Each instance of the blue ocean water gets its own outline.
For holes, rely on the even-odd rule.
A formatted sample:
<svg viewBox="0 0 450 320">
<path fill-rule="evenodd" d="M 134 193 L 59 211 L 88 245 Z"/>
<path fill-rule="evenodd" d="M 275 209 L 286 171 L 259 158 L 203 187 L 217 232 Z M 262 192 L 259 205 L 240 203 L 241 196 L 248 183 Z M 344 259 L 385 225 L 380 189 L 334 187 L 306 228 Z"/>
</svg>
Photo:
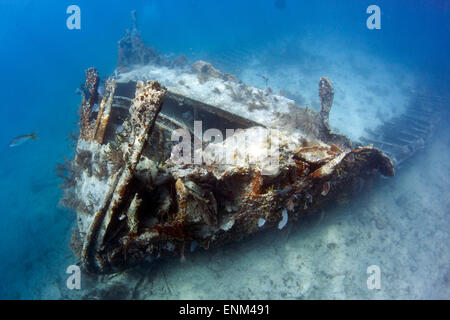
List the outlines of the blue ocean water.
<svg viewBox="0 0 450 320">
<path fill-rule="evenodd" d="M 76 262 L 68 246 L 76 214 L 58 205 L 61 193 L 54 167 L 66 157 L 73 158 L 74 144 L 69 134 L 77 129 L 79 98 L 75 91 L 83 81 L 85 69 L 94 65 L 103 77 L 113 74 L 117 59 L 117 42 L 131 26 L 130 11 L 137 10 L 140 31 L 145 42 L 165 54 L 185 54 L 191 62 L 200 59 L 210 61 L 223 71 L 238 74 L 248 67 L 248 62 L 251 57 L 265 51 L 264 60 L 258 61 L 258 65 L 267 66 L 266 70 L 280 66 L 288 67 L 304 61 L 306 55 L 314 62 L 314 49 L 305 53 L 304 47 L 280 45 L 286 39 L 296 39 L 308 43 L 309 39 L 323 48 L 320 54 L 333 56 L 337 53 L 359 62 L 358 53 L 367 51 L 374 60 L 373 69 L 380 60 L 389 68 L 403 68 L 416 78 L 419 89 L 437 101 L 435 111 L 443 114 L 438 137 L 447 149 L 435 151 L 448 154 L 450 125 L 448 118 L 450 79 L 450 6 L 448 1 L 389 0 L 320 0 L 316 1 L 234 0 L 225 1 L 191 0 L 72 1 L 48 0 L 0 0 L 0 61 L 1 67 L 0 86 L 2 95 L 0 106 L 2 113 L 0 129 L 0 200 L 3 220 L 0 224 L 0 299 L 38 299 L 48 297 L 42 295 L 42 289 L 62 279 L 67 265 Z M 77 4 L 81 10 L 81 30 L 69 30 L 66 26 L 67 6 Z M 369 30 L 366 25 L 368 5 L 377 4 L 381 9 L 381 30 Z M 439 197 L 449 191 L 449 170 L 428 178 L 443 180 L 444 189 L 435 201 L 447 201 L 446 212 L 440 212 L 450 220 L 448 201 Z M 17 147 L 8 147 L 9 142 L 18 135 L 34 133 L 41 139 L 27 142 Z M 447 232 L 446 248 L 450 247 L 450 239 Z M 281 87 L 284 82 L 278 81 L 274 86 Z M 363 70 L 373 67 L 369 64 L 364 65 Z M 326 74 L 328 70 L 324 67 L 320 71 Z"/>
</svg>

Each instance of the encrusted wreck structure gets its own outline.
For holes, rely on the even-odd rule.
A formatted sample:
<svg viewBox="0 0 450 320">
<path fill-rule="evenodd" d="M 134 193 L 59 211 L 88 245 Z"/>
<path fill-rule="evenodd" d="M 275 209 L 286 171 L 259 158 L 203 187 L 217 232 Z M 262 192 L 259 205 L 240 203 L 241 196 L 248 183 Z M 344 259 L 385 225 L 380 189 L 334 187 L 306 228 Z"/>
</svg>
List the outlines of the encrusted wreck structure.
<svg viewBox="0 0 450 320">
<path fill-rule="evenodd" d="M 95 273 L 110 273 L 163 256 L 184 256 L 199 246 L 207 248 L 242 239 L 247 235 L 269 228 L 279 228 L 340 198 L 346 197 L 360 188 L 360 180 L 377 175 L 394 176 L 394 166 L 389 157 L 373 146 L 353 145 L 349 139 L 332 131 L 328 121 L 334 95 L 333 86 L 327 78 L 320 78 L 318 94 L 321 104 L 320 113 L 297 105 L 292 100 L 274 93 L 269 89 L 263 90 L 246 85 L 231 75 L 221 73 L 208 63 L 200 61 L 190 65 L 185 58 L 168 60 L 143 44 L 134 23 L 133 30 L 119 42 L 119 57 L 117 73 L 106 81 L 104 93 L 99 93 L 100 79 L 95 68 L 87 69 L 80 111 L 80 132 L 74 159 L 70 165 L 63 203 L 77 211 L 78 226 L 73 242 L 85 270 Z"/>
</svg>

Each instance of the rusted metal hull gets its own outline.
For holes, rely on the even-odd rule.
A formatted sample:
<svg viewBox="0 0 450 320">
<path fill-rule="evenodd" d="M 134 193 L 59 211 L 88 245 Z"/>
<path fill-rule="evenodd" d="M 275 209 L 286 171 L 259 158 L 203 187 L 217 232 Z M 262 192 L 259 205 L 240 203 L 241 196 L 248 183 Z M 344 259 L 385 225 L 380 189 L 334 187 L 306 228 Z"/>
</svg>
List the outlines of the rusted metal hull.
<svg viewBox="0 0 450 320">
<path fill-rule="evenodd" d="M 371 146 L 353 148 L 349 138 L 332 132 L 328 120 L 334 94 L 333 86 L 327 78 L 321 78 L 319 84 L 319 97 L 322 107 L 320 113 L 298 106 L 287 98 L 242 84 L 234 76 L 222 74 L 206 62 L 198 62 L 189 68 L 168 63 L 151 51 L 144 49 L 148 61 L 168 74 L 176 74 L 179 79 L 191 79 L 189 86 L 184 80 L 175 81 L 163 76 L 159 79 L 128 79 L 118 76 L 108 79 L 104 96 L 98 94 L 99 79 L 95 69 L 89 69 L 86 73 L 80 116 L 81 129 L 75 158 L 71 165 L 63 203 L 77 211 L 78 226 L 72 246 L 81 257 L 81 263 L 87 271 L 95 273 L 111 273 L 164 256 L 184 256 L 199 246 L 208 248 L 243 239 L 248 235 L 269 228 L 281 228 L 306 214 L 317 211 L 328 203 L 347 197 L 360 189 L 361 180 L 378 175 L 394 176 L 394 167 L 390 159 L 381 151 Z M 140 68 L 126 66 L 126 61 L 142 62 L 142 57 L 136 53 L 142 45 L 135 32 L 121 42 L 120 69 Z M 178 152 L 179 141 L 172 136 L 180 130 L 190 136 L 189 162 L 180 163 L 179 157 L 188 151 Z M 222 141 L 203 141 L 206 129 L 214 128 L 226 138 Z M 225 161 L 209 161 L 207 155 L 232 155 Z M 195 121 L 201 121 L 202 129 L 196 128 Z M 261 150 L 271 150 L 276 153 L 261 153 Z M 207 92 L 195 91 L 194 85 Z M 228 136 L 228 130 L 233 130 L 235 134 Z"/>
</svg>

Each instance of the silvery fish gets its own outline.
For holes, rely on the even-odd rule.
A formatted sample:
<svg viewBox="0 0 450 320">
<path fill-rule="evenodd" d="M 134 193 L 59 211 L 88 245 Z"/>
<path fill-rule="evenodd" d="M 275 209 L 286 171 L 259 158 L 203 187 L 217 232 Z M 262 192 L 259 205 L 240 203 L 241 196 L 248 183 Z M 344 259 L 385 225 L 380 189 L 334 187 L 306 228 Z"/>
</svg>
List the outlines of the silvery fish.
<svg viewBox="0 0 450 320">
<path fill-rule="evenodd" d="M 34 139 L 35 140 L 40 139 L 34 135 L 36 132 L 31 133 L 33 134 L 27 135 L 23 135 L 15 137 L 9 144 L 10 147 L 13 147 L 18 146 L 24 143 L 30 139 Z"/>
</svg>

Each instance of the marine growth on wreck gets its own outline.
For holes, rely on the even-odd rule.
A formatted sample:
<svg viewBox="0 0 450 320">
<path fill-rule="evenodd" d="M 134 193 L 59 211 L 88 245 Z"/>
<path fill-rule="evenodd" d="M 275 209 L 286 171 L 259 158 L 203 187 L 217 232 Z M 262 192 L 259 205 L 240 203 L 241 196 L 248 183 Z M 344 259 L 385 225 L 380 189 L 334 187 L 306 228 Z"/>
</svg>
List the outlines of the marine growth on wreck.
<svg viewBox="0 0 450 320">
<path fill-rule="evenodd" d="M 269 228 L 282 228 L 309 213 L 313 214 L 326 205 L 348 196 L 359 189 L 360 179 L 379 175 L 394 176 L 394 165 L 390 158 L 372 145 L 360 145 L 332 131 L 328 116 L 333 105 L 334 89 L 331 81 L 325 77 L 318 79 L 318 97 L 322 105 L 319 112 L 297 105 L 292 100 L 271 91 L 255 88 L 239 81 L 235 76 L 222 73 L 207 62 L 199 61 L 191 64 L 183 57 L 169 60 L 143 44 L 135 25 L 119 43 L 118 65 L 115 74 L 107 79 L 103 95 L 98 90 L 101 80 L 95 68 L 87 69 L 80 108 L 80 133 L 64 192 L 63 203 L 76 211 L 78 226 L 71 245 L 81 258 L 82 266 L 91 273 L 110 273 L 165 256 L 185 256 L 197 247 L 210 248 L 243 239 L 248 235 Z"/>
</svg>

